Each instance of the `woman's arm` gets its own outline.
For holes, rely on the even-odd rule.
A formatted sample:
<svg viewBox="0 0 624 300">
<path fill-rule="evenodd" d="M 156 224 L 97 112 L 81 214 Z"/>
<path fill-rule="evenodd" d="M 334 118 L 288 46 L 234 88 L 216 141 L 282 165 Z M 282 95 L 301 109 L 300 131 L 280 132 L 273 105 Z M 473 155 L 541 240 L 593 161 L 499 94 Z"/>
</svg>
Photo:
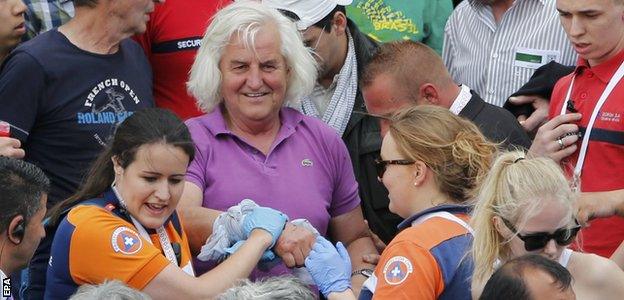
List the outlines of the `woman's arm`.
<svg viewBox="0 0 624 300">
<path fill-rule="evenodd" d="M 592 254 L 581 254 L 582 261 L 578 268 L 575 268 L 574 274 L 570 268 L 570 270 L 577 284 L 583 286 L 588 287 L 586 293 L 591 293 L 595 299 L 621 299 L 624 294 L 624 272 L 611 260 Z M 576 291 L 578 295 L 581 291 Z"/>
<path fill-rule="evenodd" d="M 235 284 L 237 280 L 248 277 L 266 249 L 272 244 L 272 236 L 268 231 L 261 229 L 254 229 L 245 243 L 233 254 L 226 260 L 210 271 L 197 278 L 192 277 L 185 273 L 179 268 L 171 264 L 161 271 L 143 290 L 154 299 L 200 299 L 213 298 Z"/>
<path fill-rule="evenodd" d="M 226 260 L 209 272 L 197 278 L 188 276 L 180 269 L 170 264 L 147 284 L 143 290 L 155 298 L 172 299 L 181 299 L 211 298 L 231 287 L 238 280 L 248 276 L 261 258 L 263 253 L 272 246 L 280 235 L 288 219 L 283 213 L 269 208 L 257 207 L 245 216 L 242 226 L 243 234 L 248 239 Z"/>
</svg>

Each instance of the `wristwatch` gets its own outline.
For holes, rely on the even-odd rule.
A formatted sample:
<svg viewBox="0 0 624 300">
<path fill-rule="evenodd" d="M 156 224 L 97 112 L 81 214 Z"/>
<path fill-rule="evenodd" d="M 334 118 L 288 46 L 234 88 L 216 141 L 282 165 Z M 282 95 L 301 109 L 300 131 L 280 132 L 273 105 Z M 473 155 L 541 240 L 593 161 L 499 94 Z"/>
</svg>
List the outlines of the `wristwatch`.
<svg viewBox="0 0 624 300">
<path fill-rule="evenodd" d="M 374 270 L 373 269 L 363 268 L 365 269 L 360 269 L 355 271 L 351 273 L 351 277 L 355 276 L 356 275 L 361 275 L 367 278 L 369 278 L 374 272 Z"/>
</svg>

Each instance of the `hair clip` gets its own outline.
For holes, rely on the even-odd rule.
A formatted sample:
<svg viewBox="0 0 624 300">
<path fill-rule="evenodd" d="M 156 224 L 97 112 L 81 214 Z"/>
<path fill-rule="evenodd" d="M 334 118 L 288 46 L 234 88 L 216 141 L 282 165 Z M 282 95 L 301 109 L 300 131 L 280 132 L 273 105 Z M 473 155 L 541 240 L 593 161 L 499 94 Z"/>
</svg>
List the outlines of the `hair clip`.
<svg viewBox="0 0 624 300">
<path fill-rule="evenodd" d="M 514 164 L 520 161 L 525 159 L 525 157 L 520 157 L 513 161 Z"/>
</svg>

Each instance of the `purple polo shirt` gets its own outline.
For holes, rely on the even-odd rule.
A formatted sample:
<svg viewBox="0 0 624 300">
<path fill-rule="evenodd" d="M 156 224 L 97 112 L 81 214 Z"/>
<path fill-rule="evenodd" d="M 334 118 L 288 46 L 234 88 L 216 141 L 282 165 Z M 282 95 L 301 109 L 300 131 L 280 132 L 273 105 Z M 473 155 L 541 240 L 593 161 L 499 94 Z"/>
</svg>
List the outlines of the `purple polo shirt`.
<svg viewBox="0 0 624 300">
<path fill-rule="evenodd" d="M 279 113 L 281 125 L 277 136 L 267 156 L 230 131 L 227 127 L 220 107 L 209 114 L 190 119 L 186 122 L 196 146 L 196 154 L 188 169 L 186 180 L 198 186 L 204 191 L 203 206 L 209 208 L 223 211 L 246 198 L 254 200 L 257 204 L 277 209 L 288 215 L 290 219 L 305 218 L 322 234 L 326 235 L 330 219 L 348 212 L 357 207 L 360 203 L 357 186 L 348 152 L 342 140 L 332 129 L 318 119 L 305 116 L 292 108 L 282 108 Z M 273 268 L 270 275 L 283 274 Z"/>
</svg>

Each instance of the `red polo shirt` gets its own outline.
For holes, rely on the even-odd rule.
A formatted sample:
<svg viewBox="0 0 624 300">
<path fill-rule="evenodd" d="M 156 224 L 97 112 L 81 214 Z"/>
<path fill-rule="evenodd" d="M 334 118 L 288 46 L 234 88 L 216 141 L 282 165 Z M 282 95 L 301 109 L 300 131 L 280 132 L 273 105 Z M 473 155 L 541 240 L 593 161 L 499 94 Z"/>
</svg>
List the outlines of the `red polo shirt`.
<svg viewBox="0 0 624 300">
<path fill-rule="evenodd" d="M 155 11 L 151 15 L 144 34 L 135 38 L 142 46 L 151 64 L 153 72 L 154 98 L 156 106 L 170 109 L 181 118 L 186 119 L 204 114 L 197 108 L 195 98 L 187 92 L 186 83 L 197 51 L 201 44 L 201 40 L 212 17 L 220 8 L 232 2 L 231 0 L 167 0 L 164 4 L 156 5 Z"/>
<path fill-rule="evenodd" d="M 596 119 L 590 138 L 581 176 L 581 192 L 587 192 L 610 191 L 624 188 L 624 132 L 624 80 L 620 80 L 602 107 Z M 587 127 L 592 113 L 608 83 L 624 59 L 624 50 L 611 59 L 591 68 L 586 60 L 579 59 L 575 72 L 559 80 L 554 89 L 551 100 L 549 119 L 559 115 L 573 76 L 576 76 L 570 99 L 576 109 L 582 114 L 582 119 L 577 123 L 583 132 Z M 587 252 L 595 253 L 608 258 L 624 239 L 624 218 L 616 217 L 593 220 L 590 227 L 582 231 L 582 249 Z M 567 174 L 571 177 L 580 151 L 576 152 L 561 162 Z M 576 145 L 580 148 L 582 142 L 580 138 Z"/>
</svg>

